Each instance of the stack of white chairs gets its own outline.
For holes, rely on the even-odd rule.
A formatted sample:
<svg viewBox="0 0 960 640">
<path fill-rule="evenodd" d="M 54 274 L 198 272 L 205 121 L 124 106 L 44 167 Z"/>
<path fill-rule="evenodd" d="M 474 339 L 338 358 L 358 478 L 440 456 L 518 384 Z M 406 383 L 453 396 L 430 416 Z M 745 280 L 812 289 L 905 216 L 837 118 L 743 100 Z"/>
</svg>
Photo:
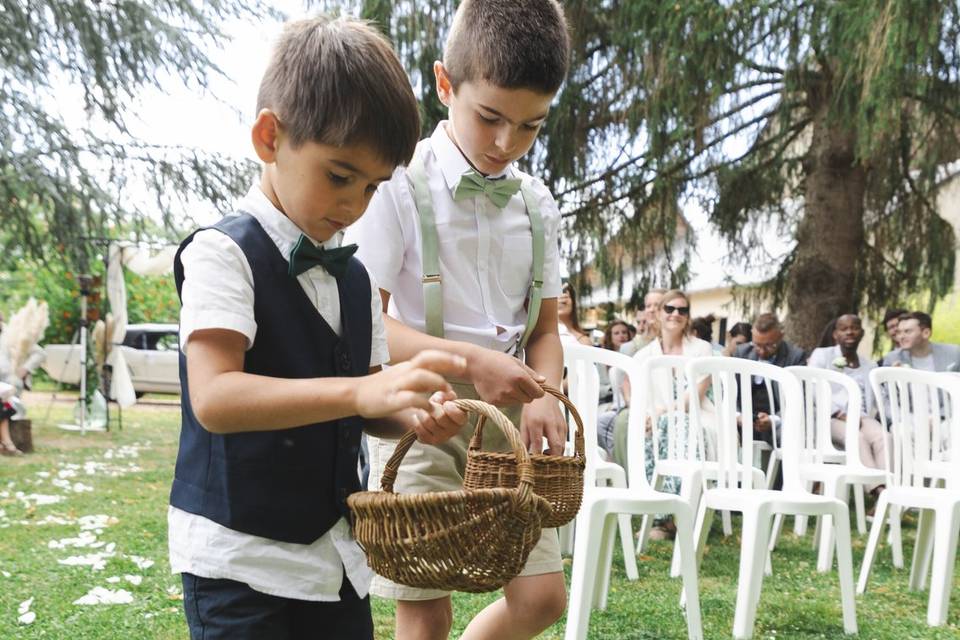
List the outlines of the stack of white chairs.
<svg viewBox="0 0 960 640">
<path fill-rule="evenodd" d="M 565 640 L 582 640 L 586 635 L 592 608 L 604 609 L 606 605 L 617 519 L 625 516 L 661 513 L 672 514 L 676 521 L 688 636 L 691 640 L 703 638 L 692 532 L 694 511 L 687 502 L 677 496 L 652 490 L 646 477 L 644 466 L 644 449 L 645 427 L 641 418 L 647 381 L 637 364 L 629 357 L 612 351 L 577 345 L 565 346 L 564 354 L 570 398 L 580 411 L 586 425 L 587 452 L 583 504 L 577 519 L 568 615 Z M 629 487 L 598 487 L 595 480 L 599 453 L 592 444 L 596 442 L 596 421 L 587 418 L 599 400 L 596 369 L 596 363 L 621 369 L 628 375 L 631 383 L 631 408 L 628 431 Z M 632 545 L 623 552 L 633 557 Z"/>
<path fill-rule="evenodd" d="M 850 377 L 836 371 L 803 366 L 795 366 L 786 368 L 801 382 L 804 404 L 801 424 L 799 474 L 806 490 L 810 490 L 815 482 L 821 483 L 825 495 L 846 501 L 850 487 L 854 487 L 854 494 L 858 499 L 858 521 L 863 511 L 863 485 L 885 484 L 887 475 L 885 470 L 866 467 L 860 460 L 859 447 L 862 393 L 856 382 Z M 831 435 L 831 418 L 834 384 L 845 390 L 847 398 L 845 440 L 845 451 L 839 451 L 833 445 Z M 833 554 L 833 528 L 831 520 L 819 518 L 814 545 L 819 541 L 818 570 L 822 572 L 830 571 Z M 777 515 L 770 550 L 774 549 L 783 516 Z"/>
<path fill-rule="evenodd" d="M 921 509 L 909 583 L 910 590 L 922 590 L 932 569 L 927 616 L 928 625 L 939 626 L 946 623 L 960 528 L 960 474 L 951 458 L 950 446 L 960 441 L 960 377 L 905 368 L 884 367 L 871 371 L 870 380 L 879 403 L 883 422 L 889 421 L 893 438 L 893 464 L 886 488 L 879 496 L 857 587 L 860 594 L 865 591 L 887 510 L 892 509 L 891 522 L 899 523 L 899 510 L 909 508 Z"/>
<path fill-rule="evenodd" d="M 849 520 L 849 511 L 845 502 L 832 497 L 815 495 L 805 490 L 800 476 L 801 436 L 803 415 L 802 394 L 799 381 L 790 371 L 769 364 L 733 358 L 711 357 L 690 361 L 686 367 L 689 380 L 697 380 L 706 375 L 710 376 L 717 413 L 717 472 L 714 486 L 705 484 L 697 517 L 696 531 L 698 559 L 702 556 L 715 509 L 742 512 L 742 535 L 738 590 L 733 629 L 734 638 L 751 638 L 766 565 L 771 528 L 775 514 L 816 516 L 829 515 L 834 521 L 844 630 L 848 635 L 857 633 Z M 783 491 L 774 491 L 758 486 L 748 463 L 754 459 L 751 389 L 752 376 L 759 376 L 779 386 L 783 480 Z M 694 424 L 699 422 L 699 403 L 691 403 Z M 738 388 L 745 390 L 737 406 Z"/>
</svg>

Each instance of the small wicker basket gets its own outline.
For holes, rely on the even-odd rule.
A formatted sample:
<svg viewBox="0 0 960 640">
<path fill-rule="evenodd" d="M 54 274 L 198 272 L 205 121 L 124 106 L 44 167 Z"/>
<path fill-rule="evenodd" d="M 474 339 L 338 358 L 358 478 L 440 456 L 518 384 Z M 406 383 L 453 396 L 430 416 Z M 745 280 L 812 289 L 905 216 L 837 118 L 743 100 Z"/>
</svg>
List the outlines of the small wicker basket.
<svg viewBox="0 0 960 640">
<path fill-rule="evenodd" d="M 530 454 L 534 472 L 534 492 L 548 501 L 553 513 L 543 521 L 543 526 L 549 528 L 562 526 L 572 520 L 580 509 L 583 493 L 583 475 L 585 464 L 585 457 L 582 419 L 572 402 L 558 390 L 548 385 L 541 385 L 545 392 L 554 396 L 568 409 L 576 424 L 576 431 L 574 435 L 574 456 L 565 456 Z M 518 486 L 517 461 L 514 453 L 482 451 L 482 436 L 484 419 L 481 415 L 469 447 L 463 488 L 473 490 Z"/>
<path fill-rule="evenodd" d="M 498 409 L 481 401 L 458 399 L 456 403 L 460 408 L 489 419 L 501 429 L 514 451 L 514 462 L 519 480 L 517 486 L 402 495 L 394 494 L 393 487 L 401 460 L 417 438 L 412 431 L 403 436 L 385 467 L 381 482 L 382 491 L 356 492 L 347 499 L 354 518 L 354 533 L 375 572 L 394 582 L 416 587 L 481 593 L 496 590 L 518 575 L 541 535 L 542 521 L 550 515 L 550 505 L 533 491 L 533 468 L 515 427 Z"/>
</svg>

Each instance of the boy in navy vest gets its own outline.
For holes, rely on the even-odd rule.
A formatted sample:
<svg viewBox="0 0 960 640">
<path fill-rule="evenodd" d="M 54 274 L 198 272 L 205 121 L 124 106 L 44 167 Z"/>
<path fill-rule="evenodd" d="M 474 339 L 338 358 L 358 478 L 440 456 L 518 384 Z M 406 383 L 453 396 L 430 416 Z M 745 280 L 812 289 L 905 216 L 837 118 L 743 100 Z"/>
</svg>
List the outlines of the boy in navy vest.
<svg viewBox="0 0 960 640">
<path fill-rule="evenodd" d="M 168 516 L 171 568 L 182 574 L 186 615 L 192 639 L 373 638 L 368 592 L 371 573 L 350 531 L 346 497 L 359 489 L 357 466 L 362 430 L 394 436 L 414 428 L 423 443 L 439 443 L 459 431 L 467 418 L 451 401 L 454 396 L 444 377 L 463 375 L 464 358 L 439 351 L 424 352 L 407 362 L 380 372 L 388 357 L 378 289 L 350 247 L 339 247 L 343 229 L 360 218 L 378 185 L 411 159 L 420 130 L 417 105 L 408 80 L 388 42 L 363 21 L 321 18 L 293 22 L 285 27 L 261 83 L 251 141 L 264 166 L 259 180 L 240 202 L 235 213 L 185 239 L 174 264 L 181 305 L 182 432 Z"/>
<path fill-rule="evenodd" d="M 542 452 L 545 437 L 551 454 L 562 454 L 567 428 L 555 397 L 543 395 L 539 382 L 560 386 L 564 358 L 558 332 L 557 299 L 561 292 L 558 240 L 560 212 L 546 185 L 515 166 L 533 144 L 567 72 L 570 46 L 563 8 L 556 0 L 461 0 L 444 48 L 443 61 L 434 63 L 437 94 L 450 115 L 418 147 L 414 159 L 377 192 L 364 219 L 347 233 L 360 244 L 360 256 L 381 285 L 391 354 L 395 361 L 407 360 L 424 349 L 440 348 L 466 357 L 467 375 L 453 386 L 459 397 L 477 397 L 500 406 L 514 420 L 531 451 Z M 557 530 L 544 530 L 520 574 L 504 587 L 504 597 L 486 607 L 463 629 L 463 640 L 527 639 L 537 636 L 564 614 L 566 595 Z M 377 577 L 371 592 L 397 601 L 396 640 L 441 640 L 448 637 L 454 615 L 449 591 L 409 587 Z M 453 490 L 462 486 L 468 445 L 474 426 L 468 423 L 460 434 L 437 447 L 413 446 L 404 457 L 394 486 L 398 493 Z M 370 439 L 371 482 L 374 486 L 395 443 Z M 484 433 L 484 448 L 503 449 L 507 444 L 490 429 Z"/>
</svg>

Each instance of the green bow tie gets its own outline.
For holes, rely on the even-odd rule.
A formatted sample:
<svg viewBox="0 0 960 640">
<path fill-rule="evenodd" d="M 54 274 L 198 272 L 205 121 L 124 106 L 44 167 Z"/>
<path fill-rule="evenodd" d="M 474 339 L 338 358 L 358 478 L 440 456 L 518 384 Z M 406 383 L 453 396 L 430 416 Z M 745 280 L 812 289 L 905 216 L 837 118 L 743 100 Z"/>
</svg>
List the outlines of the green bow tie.
<svg viewBox="0 0 960 640">
<path fill-rule="evenodd" d="M 501 209 L 508 203 L 510 199 L 521 187 L 522 179 L 493 179 L 485 178 L 472 168 L 462 174 L 453 195 L 455 201 L 479 196 L 484 193 L 496 207 Z"/>
<path fill-rule="evenodd" d="M 295 277 L 315 266 L 321 266 L 331 275 L 335 278 L 339 278 L 346 273 L 349 260 L 358 249 L 357 244 L 352 244 L 333 249 L 317 248 L 308 237 L 302 234 L 289 253 L 289 263 L 288 272 L 291 276 Z"/>
</svg>

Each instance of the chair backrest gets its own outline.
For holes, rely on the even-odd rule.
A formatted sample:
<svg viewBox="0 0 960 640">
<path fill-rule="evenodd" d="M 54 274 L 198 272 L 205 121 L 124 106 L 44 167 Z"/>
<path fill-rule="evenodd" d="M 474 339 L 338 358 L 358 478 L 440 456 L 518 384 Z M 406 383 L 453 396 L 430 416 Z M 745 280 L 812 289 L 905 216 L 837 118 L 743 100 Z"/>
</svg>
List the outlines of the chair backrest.
<svg viewBox="0 0 960 640">
<path fill-rule="evenodd" d="M 596 365 L 600 364 L 620 370 L 628 377 L 631 389 L 627 439 L 629 486 L 633 488 L 641 488 L 650 486 L 645 474 L 644 430 L 641 418 L 645 410 L 643 389 L 647 387 L 643 372 L 637 362 L 629 356 L 610 350 L 578 344 L 564 345 L 564 362 L 567 372 L 568 396 L 577 408 L 583 420 L 586 458 L 584 477 L 585 486 L 594 486 L 596 482 L 596 466 L 599 458 L 597 432 L 597 424 L 599 400 L 599 378 Z"/>
<path fill-rule="evenodd" d="M 646 414 L 642 418 L 645 431 L 648 418 L 655 444 L 659 434 L 659 421 L 666 421 L 667 444 L 666 451 L 661 451 L 658 446 L 652 447 L 654 459 L 687 460 L 697 460 L 700 456 L 702 430 L 695 427 L 689 407 L 689 403 L 700 402 L 696 388 L 689 389 L 686 367 L 690 357 L 672 355 L 663 355 L 649 358 L 641 362 L 640 366 L 646 378 L 649 382 L 646 387 L 646 396 L 643 407 Z"/>
<path fill-rule="evenodd" d="M 838 371 L 806 366 L 791 366 L 786 369 L 797 377 L 801 384 L 804 405 L 801 440 L 801 462 L 822 463 L 836 458 L 840 451 L 833 446 L 831 430 L 831 419 L 834 397 L 838 388 L 846 391 L 847 403 L 843 411 L 846 416 L 845 439 L 845 453 L 847 465 L 861 466 L 858 443 L 861 417 L 862 397 L 861 389 L 854 379 Z"/>
<path fill-rule="evenodd" d="M 878 402 L 882 423 L 890 426 L 893 442 L 893 464 L 888 482 L 894 486 L 923 486 L 928 478 L 960 479 L 960 474 L 950 456 L 950 445 L 960 442 L 960 411 L 954 410 L 960 406 L 960 378 L 945 373 L 924 371 L 903 367 L 880 367 L 870 372 L 870 381 Z"/>
<path fill-rule="evenodd" d="M 716 462 L 718 466 L 717 488 L 755 488 L 751 464 L 754 457 L 752 390 L 753 376 L 758 376 L 763 384 L 775 385 L 779 391 L 783 485 L 784 490 L 801 490 L 799 467 L 803 415 L 802 394 L 799 381 L 793 374 L 785 369 L 766 363 L 731 357 L 710 357 L 690 360 L 687 365 L 687 375 L 690 380 L 697 380 L 706 375 L 710 376 L 717 421 L 717 441 Z M 700 403 L 691 403 L 695 423 L 699 424 Z M 737 406 L 738 388 L 742 390 L 739 412 Z"/>
</svg>

